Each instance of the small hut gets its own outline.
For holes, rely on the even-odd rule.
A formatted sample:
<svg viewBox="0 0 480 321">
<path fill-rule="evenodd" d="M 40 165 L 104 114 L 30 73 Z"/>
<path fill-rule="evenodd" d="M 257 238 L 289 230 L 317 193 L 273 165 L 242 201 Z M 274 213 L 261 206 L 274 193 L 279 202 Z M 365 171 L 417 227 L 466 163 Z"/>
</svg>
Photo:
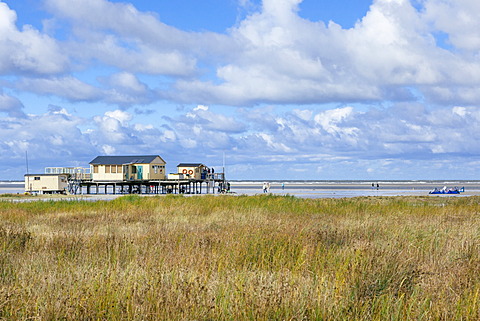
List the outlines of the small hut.
<svg viewBox="0 0 480 321">
<path fill-rule="evenodd" d="M 207 178 L 208 168 L 206 165 L 199 163 L 180 163 L 177 167 L 178 171 L 177 169 L 178 174 L 182 174 L 187 177 L 191 179 L 201 180 L 205 180 Z"/>
<path fill-rule="evenodd" d="M 59 193 L 66 194 L 68 189 L 68 174 L 25 174 L 25 192 L 45 194 L 52 194 Z"/>
</svg>

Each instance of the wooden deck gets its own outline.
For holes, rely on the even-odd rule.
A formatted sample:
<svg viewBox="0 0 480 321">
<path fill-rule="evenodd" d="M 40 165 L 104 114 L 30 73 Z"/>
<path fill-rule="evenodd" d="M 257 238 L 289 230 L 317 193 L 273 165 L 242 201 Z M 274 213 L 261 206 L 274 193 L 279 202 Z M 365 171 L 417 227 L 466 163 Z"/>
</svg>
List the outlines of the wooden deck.
<svg viewBox="0 0 480 321">
<path fill-rule="evenodd" d="M 102 181 L 78 180 L 71 182 L 72 186 L 76 185 L 75 188 L 70 188 L 70 194 L 198 194 L 207 193 L 205 194 L 215 193 L 223 190 L 223 186 L 225 182 L 223 173 L 219 173 L 206 179 L 176 179 L 154 180 L 111 181 Z"/>
</svg>

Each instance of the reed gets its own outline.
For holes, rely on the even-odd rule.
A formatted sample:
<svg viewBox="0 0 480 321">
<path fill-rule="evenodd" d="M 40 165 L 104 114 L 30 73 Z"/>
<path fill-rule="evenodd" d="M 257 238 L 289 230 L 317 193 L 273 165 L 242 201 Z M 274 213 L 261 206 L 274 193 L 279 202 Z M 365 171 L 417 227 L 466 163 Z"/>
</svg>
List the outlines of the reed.
<svg viewBox="0 0 480 321">
<path fill-rule="evenodd" d="M 124 196 L 112 201 L 45 201 L 25 203 L 0 202 L 0 319 L 79 320 L 392 320 L 418 319 L 427 320 L 478 320 L 480 316 L 479 302 L 480 282 L 480 198 L 406 197 L 369 197 L 345 199 L 300 199 L 288 196 L 214 196 L 186 197 L 169 195 L 165 197 Z"/>
</svg>

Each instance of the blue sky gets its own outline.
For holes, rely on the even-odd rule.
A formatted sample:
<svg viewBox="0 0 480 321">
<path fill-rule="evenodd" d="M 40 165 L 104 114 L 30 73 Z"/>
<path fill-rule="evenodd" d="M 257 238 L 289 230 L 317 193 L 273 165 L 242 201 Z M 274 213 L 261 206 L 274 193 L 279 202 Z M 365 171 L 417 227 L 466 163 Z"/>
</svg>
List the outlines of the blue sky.
<svg viewBox="0 0 480 321">
<path fill-rule="evenodd" d="M 21 179 L 26 170 L 25 156 L 28 152 L 30 172 L 42 172 L 46 166 L 85 166 L 98 155 L 159 154 L 167 161 L 167 170 L 172 173 L 179 162 L 201 162 L 220 169 L 225 155 L 228 179 L 478 179 L 480 172 L 480 109 L 480 3 L 476 0 L 346 0 L 338 1 L 292 0 L 118 1 L 96 0 L 14 0 L 0 3 L 0 179 Z"/>
</svg>

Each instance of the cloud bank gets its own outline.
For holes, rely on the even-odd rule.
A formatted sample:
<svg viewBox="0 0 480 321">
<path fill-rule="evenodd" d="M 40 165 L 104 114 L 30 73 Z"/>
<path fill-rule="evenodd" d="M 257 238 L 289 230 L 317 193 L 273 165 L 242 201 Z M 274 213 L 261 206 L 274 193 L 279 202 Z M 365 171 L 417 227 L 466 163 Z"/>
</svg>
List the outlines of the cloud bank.
<svg viewBox="0 0 480 321">
<path fill-rule="evenodd" d="M 18 26 L 17 13 L 4 2 L 0 2 L 0 44 L 4 49 L 0 54 L 0 148 L 4 165 L 0 178 L 18 178 L 24 171 L 21 164 L 27 150 L 37 161 L 37 172 L 44 166 L 85 165 L 98 154 L 160 154 L 173 168 L 179 161 L 198 161 L 220 166 L 225 152 L 231 178 L 244 179 L 469 179 L 478 176 L 480 101 L 480 23 L 476 17 L 480 4 L 473 0 L 425 0 L 420 3 L 406 0 L 374 0 L 367 13 L 348 29 L 332 21 L 313 21 L 300 17 L 300 0 L 263 0 L 262 5 L 222 33 L 185 31 L 164 23 L 158 14 L 138 10 L 133 3 L 112 2 L 105 0 L 44 0 L 44 25 L 50 27 L 39 30 L 30 25 Z M 57 105 L 32 106 L 32 98 L 51 99 Z"/>
</svg>

